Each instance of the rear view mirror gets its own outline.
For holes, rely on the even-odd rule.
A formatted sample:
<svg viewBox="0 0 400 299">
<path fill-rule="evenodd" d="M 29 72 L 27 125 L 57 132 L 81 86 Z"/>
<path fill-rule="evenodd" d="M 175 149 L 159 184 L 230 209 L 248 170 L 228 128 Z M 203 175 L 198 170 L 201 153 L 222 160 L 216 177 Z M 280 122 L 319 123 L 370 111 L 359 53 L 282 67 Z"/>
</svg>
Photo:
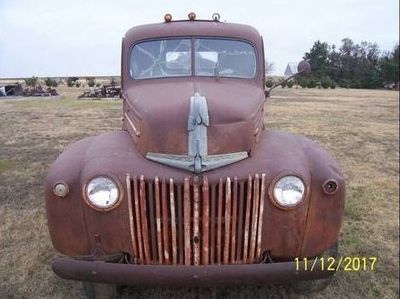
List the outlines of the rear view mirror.
<svg viewBox="0 0 400 299">
<path fill-rule="evenodd" d="M 302 76 L 307 75 L 311 73 L 311 67 L 310 63 L 306 60 L 304 60 L 299 63 L 297 68 L 298 74 Z"/>
</svg>

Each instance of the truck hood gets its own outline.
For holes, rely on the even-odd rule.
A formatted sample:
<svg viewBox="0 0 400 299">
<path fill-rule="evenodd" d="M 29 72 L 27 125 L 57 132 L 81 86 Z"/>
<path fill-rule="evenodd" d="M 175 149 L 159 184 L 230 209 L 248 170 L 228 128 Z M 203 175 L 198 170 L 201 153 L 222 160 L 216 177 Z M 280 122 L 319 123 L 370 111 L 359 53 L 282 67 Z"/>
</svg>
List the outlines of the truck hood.
<svg viewBox="0 0 400 299">
<path fill-rule="evenodd" d="M 188 155 L 190 140 L 188 130 L 188 120 L 191 113 L 191 99 L 195 94 L 205 99 L 208 112 L 207 134 L 207 155 L 217 155 L 240 152 L 250 153 L 253 149 L 257 138 L 257 132 L 261 131 L 263 123 L 263 105 L 265 100 L 263 90 L 253 83 L 243 82 L 237 79 L 216 79 L 200 82 L 196 80 L 183 82 L 178 80 L 160 79 L 161 82 L 144 82 L 136 85 L 123 93 L 124 100 L 124 128 L 130 132 L 140 151 L 144 155 L 151 153 L 156 153 L 174 155 Z"/>
</svg>

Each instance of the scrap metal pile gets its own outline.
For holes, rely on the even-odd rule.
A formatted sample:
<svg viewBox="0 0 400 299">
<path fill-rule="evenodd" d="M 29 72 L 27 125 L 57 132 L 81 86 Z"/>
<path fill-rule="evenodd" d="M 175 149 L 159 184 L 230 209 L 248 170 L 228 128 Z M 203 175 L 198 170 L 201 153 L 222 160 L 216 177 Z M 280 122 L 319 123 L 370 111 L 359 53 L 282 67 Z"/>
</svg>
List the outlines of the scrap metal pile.
<svg viewBox="0 0 400 299">
<path fill-rule="evenodd" d="M 22 86 L 18 84 L 14 84 L 12 85 L 8 85 L 1 87 L 0 88 L 0 96 L 21 96 L 28 97 L 32 96 L 36 97 L 47 96 L 55 96 L 59 95 L 56 90 L 56 89 L 48 87 L 49 88 L 43 88 L 42 86 L 30 87 L 22 88 Z"/>
<path fill-rule="evenodd" d="M 104 85 L 100 88 L 91 88 L 87 91 L 83 92 L 78 98 L 113 98 L 118 97 L 120 96 L 121 88 L 120 86 L 106 85 Z"/>
<path fill-rule="evenodd" d="M 23 91 L 23 95 L 26 96 L 36 96 L 34 97 L 43 96 L 55 96 L 59 95 L 56 90 L 56 89 L 48 87 L 47 88 L 43 88 L 40 86 L 35 86 L 37 87 L 25 88 Z"/>
</svg>

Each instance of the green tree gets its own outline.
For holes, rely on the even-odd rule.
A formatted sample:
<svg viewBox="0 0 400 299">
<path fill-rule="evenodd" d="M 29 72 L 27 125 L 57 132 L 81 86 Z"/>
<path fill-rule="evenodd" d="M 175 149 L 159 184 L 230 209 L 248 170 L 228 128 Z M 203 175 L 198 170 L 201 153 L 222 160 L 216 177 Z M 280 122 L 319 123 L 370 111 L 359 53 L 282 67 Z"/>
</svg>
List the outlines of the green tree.
<svg viewBox="0 0 400 299">
<path fill-rule="evenodd" d="M 305 57 L 309 62 L 311 66 L 313 75 L 314 76 L 318 78 L 328 75 L 329 65 L 329 46 L 326 42 L 322 42 L 318 40 L 314 44 L 310 50 L 310 51 L 305 53 Z"/>
<path fill-rule="evenodd" d="M 89 87 L 94 87 L 95 86 L 95 82 L 94 78 L 88 78 L 86 79 Z"/>
<path fill-rule="evenodd" d="M 26 85 L 29 86 L 33 87 L 36 86 L 37 82 L 38 84 L 38 77 L 33 76 L 30 78 L 28 78 L 24 80 Z"/>
<path fill-rule="evenodd" d="M 399 82 L 399 44 L 395 46 L 395 47 L 391 53 L 385 53 L 381 59 L 380 66 L 382 79 L 384 83 L 389 84 L 393 83 L 395 84 Z"/>
<path fill-rule="evenodd" d="M 304 86 L 311 87 L 315 84 L 322 87 L 326 88 L 334 86 L 338 83 L 341 87 L 350 88 L 378 88 L 383 86 L 384 82 L 398 82 L 398 57 L 398 45 L 394 51 L 383 56 L 377 44 L 369 42 L 363 41 L 359 44 L 355 43 L 349 38 L 344 38 L 338 50 L 335 45 L 331 46 L 325 42 L 316 41 L 309 52 L 305 53 L 305 58 L 308 59 L 312 67 L 312 76 L 307 80 L 299 80 L 299 85 Z"/>
<path fill-rule="evenodd" d="M 78 77 L 68 77 L 67 80 L 67 86 L 70 87 L 74 86 L 75 84 L 79 79 Z"/>
<path fill-rule="evenodd" d="M 45 80 L 45 85 L 49 87 L 56 87 L 58 86 L 58 82 L 55 80 L 48 77 Z"/>
</svg>

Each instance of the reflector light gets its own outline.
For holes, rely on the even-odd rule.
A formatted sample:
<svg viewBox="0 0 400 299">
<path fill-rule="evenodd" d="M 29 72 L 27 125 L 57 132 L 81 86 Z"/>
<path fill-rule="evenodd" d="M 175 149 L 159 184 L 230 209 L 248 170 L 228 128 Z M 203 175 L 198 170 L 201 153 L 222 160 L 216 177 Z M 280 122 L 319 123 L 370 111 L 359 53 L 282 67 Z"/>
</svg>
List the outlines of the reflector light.
<svg viewBox="0 0 400 299">
<path fill-rule="evenodd" d="M 194 21 L 196 18 L 196 14 L 194 12 L 190 12 L 188 15 L 188 17 L 190 21 Z"/>
<path fill-rule="evenodd" d="M 172 20 L 172 15 L 168 13 L 169 14 L 165 14 L 164 18 L 165 22 L 171 22 Z"/>
</svg>

